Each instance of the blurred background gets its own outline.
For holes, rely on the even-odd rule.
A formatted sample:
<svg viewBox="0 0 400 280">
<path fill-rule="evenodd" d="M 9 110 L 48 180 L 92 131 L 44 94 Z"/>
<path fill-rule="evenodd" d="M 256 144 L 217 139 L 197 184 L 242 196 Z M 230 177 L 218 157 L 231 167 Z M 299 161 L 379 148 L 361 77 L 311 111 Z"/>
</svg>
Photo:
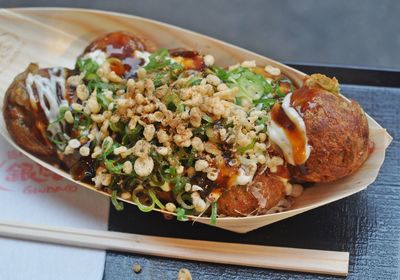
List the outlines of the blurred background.
<svg viewBox="0 0 400 280">
<path fill-rule="evenodd" d="M 165 22 L 205 34 L 234 44 L 283 62 L 296 63 L 328 64 L 400 69 L 400 0 L 383 0 L 379 1 L 365 0 L 328 0 L 324 1 L 312 0 L 293 1 L 251 0 L 204 0 L 200 1 L 190 0 L 104 0 L 82 1 L 66 1 L 46 0 L 42 1 L 22 0 L 0 0 L 0 7 L 22 7 L 49 6 L 91 8 L 125 13 L 149 18 Z"/>
</svg>

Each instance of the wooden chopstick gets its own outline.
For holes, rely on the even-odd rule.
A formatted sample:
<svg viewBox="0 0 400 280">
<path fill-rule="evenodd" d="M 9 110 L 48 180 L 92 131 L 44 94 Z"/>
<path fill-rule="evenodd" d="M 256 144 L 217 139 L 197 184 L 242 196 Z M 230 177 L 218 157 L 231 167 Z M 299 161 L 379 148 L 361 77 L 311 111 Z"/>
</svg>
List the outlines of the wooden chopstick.
<svg viewBox="0 0 400 280">
<path fill-rule="evenodd" d="M 12 238 L 21 239 L 79 247 L 135 253 L 179 259 L 245 266 L 323 274 L 345 276 L 348 274 L 349 252 L 343 252 L 302 249 L 230 243 L 172 238 L 150 236 L 117 232 L 71 228 L 42 226 L 4 221 L 0 221 L 0 236 Z"/>
</svg>

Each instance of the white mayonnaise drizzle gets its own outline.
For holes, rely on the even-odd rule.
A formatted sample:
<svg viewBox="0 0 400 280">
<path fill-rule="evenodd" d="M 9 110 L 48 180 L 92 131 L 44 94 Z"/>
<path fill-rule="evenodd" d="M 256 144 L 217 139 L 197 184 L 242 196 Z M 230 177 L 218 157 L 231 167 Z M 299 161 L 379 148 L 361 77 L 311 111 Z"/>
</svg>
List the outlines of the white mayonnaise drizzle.
<svg viewBox="0 0 400 280">
<path fill-rule="evenodd" d="M 90 59 L 99 65 L 101 65 L 106 61 L 106 57 L 107 57 L 106 53 L 100 50 L 95 50 L 95 51 L 87 53 L 83 56 L 83 59 Z"/>
<path fill-rule="evenodd" d="M 134 52 L 136 58 L 139 58 L 144 60 L 144 61 L 143 65 L 141 65 L 142 67 L 146 66 L 149 62 L 150 61 L 149 58 L 151 54 L 151 53 L 145 51 L 141 52 L 142 51 L 135 50 L 135 54 Z"/>
<path fill-rule="evenodd" d="M 60 106 L 68 106 L 68 102 L 65 99 L 65 84 L 64 69 L 60 68 L 53 68 L 48 70 L 49 78 L 38 75 L 33 75 L 29 73 L 26 79 L 26 88 L 30 98 L 32 104 L 33 104 L 35 108 L 38 101 L 47 119 L 49 124 L 57 120 Z M 57 132 L 61 132 L 61 128 L 58 123 L 50 126 L 48 129 L 54 137 Z M 37 98 L 34 94 L 33 85 L 35 85 L 37 96 Z"/>
<path fill-rule="evenodd" d="M 284 129 L 272 120 L 271 119 L 271 123 L 268 127 L 268 133 L 271 140 L 273 142 L 279 146 L 284 154 L 286 161 L 291 164 L 295 165 L 293 152 L 293 148 L 292 144 L 290 140 L 287 136 Z M 292 92 L 291 94 L 286 95 L 284 99 L 282 104 L 282 108 L 288 117 L 301 132 L 306 139 L 304 148 L 306 153 L 306 158 L 305 156 L 304 162 L 297 164 L 303 164 L 308 158 L 312 149 L 308 143 L 305 124 L 304 121 L 298 112 L 290 105 L 291 98 Z"/>
<path fill-rule="evenodd" d="M 238 176 L 236 178 L 236 185 L 246 185 L 252 181 L 253 176 L 247 175 L 245 171 L 241 168 L 238 171 Z"/>
<path fill-rule="evenodd" d="M 257 169 L 257 163 L 255 162 L 251 162 L 253 163 L 243 164 L 243 162 L 238 170 L 238 173 L 235 181 L 236 185 L 246 185 L 252 182 L 254 176 Z"/>
</svg>

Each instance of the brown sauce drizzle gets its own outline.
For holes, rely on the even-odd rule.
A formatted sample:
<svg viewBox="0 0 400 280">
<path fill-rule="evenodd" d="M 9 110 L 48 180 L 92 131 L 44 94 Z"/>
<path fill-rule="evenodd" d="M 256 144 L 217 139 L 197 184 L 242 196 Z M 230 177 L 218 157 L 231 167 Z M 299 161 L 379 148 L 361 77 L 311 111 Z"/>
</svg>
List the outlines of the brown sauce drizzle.
<svg viewBox="0 0 400 280">
<path fill-rule="evenodd" d="M 172 56 L 176 62 L 181 63 L 185 70 L 193 69 L 192 70 L 202 71 L 205 67 L 204 61 L 203 58 L 198 52 L 184 49 L 173 49 L 169 51 L 171 58 Z"/>
<path fill-rule="evenodd" d="M 234 167 L 227 165 L 225 159 L 219 166 L 219 171 L 218 176 L 215 182 L 218 187 L 225 188 L 229 188 L 234 185 L 235 185 L 236 179 L 238 175 L 238 171 L 237 167 Z"/>
<path fill-rule="evenodd" d="M 291 105 L 301 114 L 311 106 L 315 105 L 317 104 L 313 102 L 313 99 L 317 96 L 319 91 L 321 91 L 321 89 L 315 88 L 301 87 L 303 88 L 298 89 L 292 94 L 291 99 Z"/>
<path fill-rule="evenodd" d="M 111 61 L 110 66 L 111 70 L 121 77 L 129 78 L 133 76 L 136 72 L 139 67 L 144 64 L 144 60 L 140 58 L 134 57 L 135 50 L 142 51 L 144 50 L 144 46 L 128 34 L 124 32 L 116 32 L 107 35 L 103 39 L 96 41 L 86 48 L 85 53 L 94 51 L 94 50 L 98 49 L 106 52 L 107 56 L 111 58 L 116 58 L 120 60 L 120 62 L 116 61 Z"/>
<path fill-rule="evenodd" d="M 301 130 L 292 122 L 286 114 L 281 105 L 282 104 L 275 104 L 271 112 L 271 117 L 274 122 L 283 129 L 292 146 L 294 164 L 297 165 L 304 163 L 307 157 L 306 152 L 306 140 L 305 136 Z"/>
</svg>

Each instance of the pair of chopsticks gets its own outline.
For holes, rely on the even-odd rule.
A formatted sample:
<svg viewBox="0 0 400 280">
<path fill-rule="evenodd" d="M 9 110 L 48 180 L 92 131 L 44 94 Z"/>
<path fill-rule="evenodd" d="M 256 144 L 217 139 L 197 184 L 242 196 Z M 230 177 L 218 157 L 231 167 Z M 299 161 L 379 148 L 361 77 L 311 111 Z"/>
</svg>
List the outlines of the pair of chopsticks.
<svg viewBox="0 0 400 280">
<path fill-rule="evenodd" d="M 104 250 L 109 250 L 165 257 L 170 258 L 226 264 L 264 268 L 344 276 L 348 274 L 349 252 L 343 252 L 302 249 L 218 242 L 182 239 L 150 236 L 117 232 L 71 228 L 42 226 L 4 221 L 0 221 L 0 236 L 49 243 Z"/>
</svg>

